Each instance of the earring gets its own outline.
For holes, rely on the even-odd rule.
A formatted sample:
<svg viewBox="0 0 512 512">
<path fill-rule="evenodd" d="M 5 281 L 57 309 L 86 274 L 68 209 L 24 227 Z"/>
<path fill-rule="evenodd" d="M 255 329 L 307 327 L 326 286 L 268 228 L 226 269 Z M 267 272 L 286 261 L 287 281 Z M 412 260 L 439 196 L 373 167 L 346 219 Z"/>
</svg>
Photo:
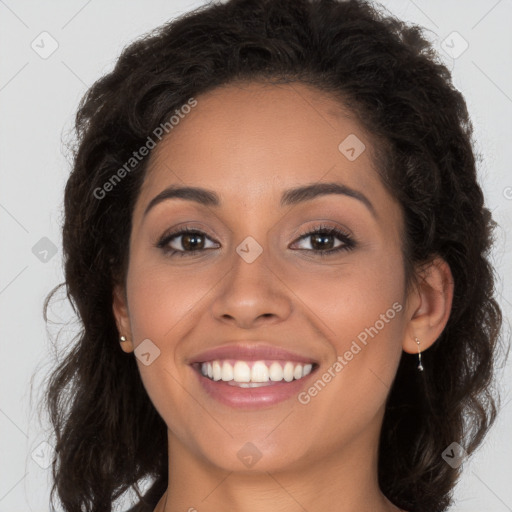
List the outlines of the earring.
<svg viewBox="0 0 512 512">
<path fill-rule="evenodd" d="M 418 367 L 417 367 L 419 371 L 423 371 L 424 369 L 423 365 L 422 364 L 421 357 L 420 344 L 420 340 L 417 338 L 415 338 L 415 342 L 417 343 L 418 347 Z"/>
<path fill-rule="evenodd" d="M 121 343 L 122 342 L 128 341 L 127 340 L 125 336 L 121 336 L 120 339 Z"/>
</svg>

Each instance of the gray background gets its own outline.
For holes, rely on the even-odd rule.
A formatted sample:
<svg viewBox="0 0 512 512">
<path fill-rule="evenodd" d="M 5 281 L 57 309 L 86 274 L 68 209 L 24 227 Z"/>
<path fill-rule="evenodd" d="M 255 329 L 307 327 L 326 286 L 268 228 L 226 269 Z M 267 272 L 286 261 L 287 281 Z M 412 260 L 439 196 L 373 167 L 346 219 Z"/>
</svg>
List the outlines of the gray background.
<svg viewBox="0 0 512 512">
<path fill-rule="evenodd" d="M 42 317 L 42 301 L 51 288 L 63 280 L 60 232 L 63 189 L 70 168 L 63 143 L 71 127 L 78 101 L 89 86 L 112 67 L 122 48 L 138 36 L 170 19 L 203 3 L 183 0 L 117 1 L 82 0 L 35 2 L 24 0 L 0 0 L 0 216 L 1 238 L 0 297 L 1 318 L 0 333 L 0 512 L 49 511 L 50 469 L 44 469 L 52 452 L 43 443 L 48 437 L 47 424 L 38 422 L 37 411 L 44 380 L 53 363 L 49 336 L 55 336 L 62 326 L 59 345 L 63 351 L 78 327 L 65 300 L 51 308 L 48 332 Z M 499 299 L 508 323 L 512 312 L 510 228 L 512 224 L 512 32 L 509 27 L 512 19 L 512 0 L 434 0 L 383 0 L 383 6 L 398 17 L 425 26 L 453 74 L 455 86 L 465 95 L 474 125 L 477 148 L 484 157 L 479 169 L 486 200 L 500 226 L 493 260 L 500 278 L 498 284 Z M 464 475 L 456 490 L 456 505 L 451 510 L 461 512 L 512 512 L 512 447 L 511 443 L 512 409 L 510 391 L 512 375 L 510 364 L 498 374 L 504 404 L 496 425 L 477 454 L 464 465 Z M 450 56 L 441 48 L 447 43 L 452 47 Z M 46 55 L 54 44 L 59 46 L 50 56 Z M 508 336 L 511 330 L 506 323 L 504 333 Z"/>
</svg>

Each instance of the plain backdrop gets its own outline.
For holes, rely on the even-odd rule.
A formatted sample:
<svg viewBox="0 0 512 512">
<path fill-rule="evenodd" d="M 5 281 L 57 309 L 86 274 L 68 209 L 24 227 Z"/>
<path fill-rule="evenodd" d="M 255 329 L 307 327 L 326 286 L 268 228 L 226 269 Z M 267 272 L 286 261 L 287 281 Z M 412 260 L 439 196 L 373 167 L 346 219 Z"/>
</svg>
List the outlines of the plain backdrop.
<svg viewBox="0 0 512 512">
<path fill-rule="evenodd" d="M 45 325 L 42 315 L 43 299 L 53 287 L 63 281 L 61 239 L 63 190 L 70 168 L 63 143 L 68 137 L 79 100 L 93 82 L 110 70 L 123 47 L 145 32 L 204 3 L 200 1 L 178 0 L 121 1 L 75 0 L 38 2 L 25 0 L 0 0 L 0 215 L 1 237 L 0 298 L 1 317 L 0 334 L 1 351 L 0 364 L 0 512 L 49 511 L 50 470 L 45 468 L 49 451 L 44 442 L 49 434 L 38 421 L 37 410 L 44 381 L 53 362 L 49 337 L 57 334 L 59 325 Z M 487 203 L 499 225 L 493 259 L 498 275 L 498 296 L 505 317 L 504 336 L 510 336 L 509 322 L 512 314 L 511 262 L 512 188 L 512 59 L 512 0 L 383 0 L 383 6 L 401 19 L 422 25 L 452 72 L 455 86 L 465 95 L 474 125 L 477 150 L 484 156 L 478 170 Z M 510 363 L 498 373 L 503 405 L 497 423 L 476 455 L 464 464 L 464 474 L 455 492 L 456 504 L 452 510 L 459 512 L 512 512 L 512 401 L 510 392 L 512 376 Z M 63 302 L 52 310 L 52 321 L 67 324 L 58 341 L 64 347 L 76 329 L 69 306 Z"/>
</svg>

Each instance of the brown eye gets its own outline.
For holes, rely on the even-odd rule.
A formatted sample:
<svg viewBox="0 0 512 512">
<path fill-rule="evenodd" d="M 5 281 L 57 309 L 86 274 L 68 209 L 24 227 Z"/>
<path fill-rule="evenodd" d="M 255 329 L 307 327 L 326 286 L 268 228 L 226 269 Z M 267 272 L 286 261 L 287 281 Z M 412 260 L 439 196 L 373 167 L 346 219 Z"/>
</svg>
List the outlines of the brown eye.
<svg viewBox="0 0 512 512">
<path fill-rule="evenodd" d="M 312 230 L 301 235 L 298 240 L 305 240 L 310 242 L 308 247 L 300 249 L 298 250 L 304 250 L 311 251 L 320 255 L 321 256 L 330 255 L 339 251 L 352 249 L 357 245 L 351 236 L 331 226 L 318 226 Z M 340 242 L 336 243 L 336 238 Z"/>
<path fill-rule="evenodd" d="M 195 250 L 203 248 L 204 244 L 204 240 L 201 234 L 197 233 L 186 233 L 180 236 L 182 237 L 181 243 L 182 247 L 186 250 Z"/>
<path fill-rule="evenodd" d="M 195 254 L 195 253 L 212 247 L 206 247 L 206 241 L 211 240 L 206 234 L 198 230 L 192 229 L 184 228 L 178 231 L 164 235 L 157 244 L 157 247 L 163 250 L 167 254 L 173 255 L 178 254 L 181 256 Z"/>
<path fill-rule="evenodd" d="M 333 243 L 334 245 L 336 236 L 329 234 L 315 234 L 310 236 L 312 242 L 311 244 L 314 249 L 323 250 L 328 250 L 334 248 Z"/>
</svg>

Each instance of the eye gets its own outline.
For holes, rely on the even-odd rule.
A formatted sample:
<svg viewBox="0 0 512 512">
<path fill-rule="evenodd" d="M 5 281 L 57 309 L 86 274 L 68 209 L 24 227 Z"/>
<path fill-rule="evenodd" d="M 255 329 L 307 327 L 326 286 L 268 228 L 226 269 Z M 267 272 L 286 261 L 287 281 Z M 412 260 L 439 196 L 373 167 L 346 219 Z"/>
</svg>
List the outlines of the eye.
<svg viewBox="0 0 512 512">
<path fill-rule="evenodd" d="M 156 245 L 160 249 L 167 255 L 172 256 L 176 255 L 181 256 L 193 255 L 205 250 L 218 247 L 218 243 L 211 240 L 204 232 L 197 229 L 187 227 L 183 227 L 175 231 L 163 235 Z M 337 228 L 330 226 L 320 225 L 300 235 L 299 240 L 309 240 L 309 247 L 299 249 L 315 253 L 321 256 L 331 255 L 340 251 L 353 249 L 357 244 L 350 235 Z M 205 241 L 213 242 L 213 246 L 207 247 Z M 336 245 L 335 239 L 340 242 Z"/>
<path fill-rule="evenodd" d="M 344 232 L 337 228 L 330 226 L 320 225 L 302 234 L 298 240 L 310 240 L 309 244 L 310 248 L 306 247 L 306 250 L 315 252 L 322 256 L 331 255 L 340 251 L 353 249 L 356 245 L 355 241 L 353 239 L 349 234 Z M 335 238 L 339 240 L 338 245 L 335 245 Z"/>
<path fill-rule="evenodd" d="M 205 233 L 199 230 L 185 227 L 171 233 L 167 233 L 157 242 L 156 246 L 164 251 L 165 254 L 172 256 L 176 254 L 180 256 L 184 256 L 194 254 L 209 247 L 205 247 L 205 240 L 211 240 Z"/>
</svg>

